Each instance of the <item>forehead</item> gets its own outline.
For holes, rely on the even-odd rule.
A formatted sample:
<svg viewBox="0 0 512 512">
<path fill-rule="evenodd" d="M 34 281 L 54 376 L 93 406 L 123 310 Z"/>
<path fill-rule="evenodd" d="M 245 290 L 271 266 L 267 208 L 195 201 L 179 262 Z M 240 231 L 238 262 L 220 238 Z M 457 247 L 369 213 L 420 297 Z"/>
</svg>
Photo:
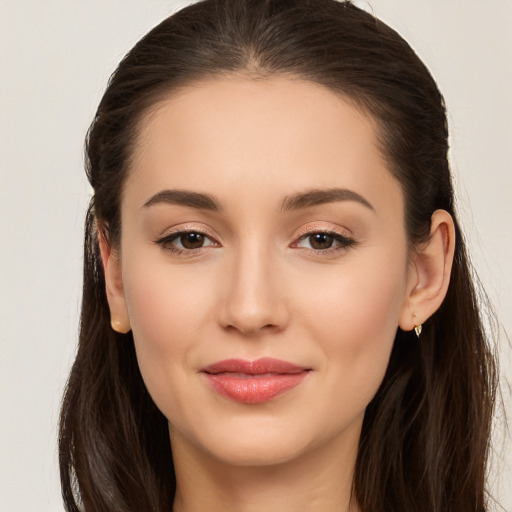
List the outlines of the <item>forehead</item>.
<svg viewBox="0 0 512 512">
<path fill-rule="evenodd" d="M 234 183 L 245 184 L 247 197 L 259 189 L 283 195 L 309 188 L 344 187 L 377 197 L 382 186 L 400 188 L 387 169 L 385 160 L 378 147 L 375 121 L 346 99 L 323 86 L 294 77 L 275 77 L 256 80 L 248 77 L 227 76 L 196 83 L 173 94 L 158 104 L 142 120 L 126 187 L 137 191 L 141 201 L 163 188 L 186 188 L 221 195 L 230 191 Z"/>
</svg>

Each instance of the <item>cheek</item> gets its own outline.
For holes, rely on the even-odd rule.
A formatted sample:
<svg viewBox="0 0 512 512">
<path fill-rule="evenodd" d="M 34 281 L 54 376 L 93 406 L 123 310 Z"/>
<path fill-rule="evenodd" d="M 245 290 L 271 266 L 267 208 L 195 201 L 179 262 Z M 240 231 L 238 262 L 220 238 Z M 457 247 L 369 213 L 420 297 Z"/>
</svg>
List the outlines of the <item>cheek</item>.
<svg viewBox="0 0 512 512">
<path fill-rule="evenodd" d="M 134 334 L 143 339 L 147 340 L 154 350 L 167 352 L 171 347 L 179 351 L 180 344 L 187 345 L 186 339 L 203 323 L 212 289 L 208 281 L 208 276 L 197 276 L 198 272 L 194 270 L 193 278 L 179 267 L 175 269 L 169 263 L 146 259 L 145 264 L 141 264 L 144 259 L 143 253 L 141 257 L 133 256 L 128 263 L 123 273 L 128 277 L 124 283 L 125 295 L 129 314 Z"/>
<path fill-rule="evenodd" d="M 336 338 L 345 340 L 355 348 L 389 339 L 396 331 L 399 315 L 404 301 L 406 289 L 406 262 L 397 262 L 397 255 L 385 258 L 381 255 L 367 262 L 356 261 L 352 264 L 331 270 L 325 275 L 310 274 L 310 283 L 301 283 L 311 292 L 306 295 L 302 292 L 303 302 L 302 309 L 309 312 L 308 317 L 312 324 L 325 333 L 328 339 Z"/>
<path fill-rule="evenodd" d="M 143 379 L 154 401 L 168 418 L 177 405 L 177 401 L 181 395 L 178 391 L 182 389 L 186 390 L 187 381 L 193 373 L 193 357 L 200 339 L 197 334 L 207 320 L 210 302 L 204 290 L 211 290 L 202 279 L 191 279 L 186 272 L 173 271 L 172 266 L 155 263 L 142 266 L 135 259 L 127 263 L 127 280 L 125 284 L 125 295 L 133 333 L 138 362 Z M 169 393 L 171 389 L 178 392 Z"/>
<path fill-rule="evenodd" d="M 398 325 L 398 320 L 404 299 L 406 286 L 404 269 L 405 265 L 376 265 L 364 267 L 362 271 L 355 268 L 342 272 L 338 277 L 322 281 L 330 283 L 315 294 L 315 299 L 310 302 L 310 309 L 306 320 L 313 330 L 312 337 L 321 345 L 327 382 L 326 386 L 332 389 L 339 389 L 348 408 L 354 411 L 363 410 L 373 397 L 381 383 L 387 368 Z M 333 393 L 335 403 L 339 398 Z"/>
</svg>

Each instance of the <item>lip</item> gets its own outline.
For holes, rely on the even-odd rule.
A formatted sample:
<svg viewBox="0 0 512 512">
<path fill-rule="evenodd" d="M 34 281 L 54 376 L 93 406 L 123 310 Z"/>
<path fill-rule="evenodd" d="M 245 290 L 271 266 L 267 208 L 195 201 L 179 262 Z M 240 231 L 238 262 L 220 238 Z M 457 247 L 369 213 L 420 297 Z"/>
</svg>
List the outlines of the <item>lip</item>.
<svg viewBox="0 0 512 512">
<path fill-rule="evenodd" d="M 208 382 L 214 391 L 225 397 L 241 403 L 254 404 L 266 402 L 298 386 L 311 370 L 311 369 L 281 360 L 266 357 L 253 361 L 248 361 L 240 359 L 229 359 L 217 362 L 205 367 L 201 371 L 206 377 Z"/>
</svg>

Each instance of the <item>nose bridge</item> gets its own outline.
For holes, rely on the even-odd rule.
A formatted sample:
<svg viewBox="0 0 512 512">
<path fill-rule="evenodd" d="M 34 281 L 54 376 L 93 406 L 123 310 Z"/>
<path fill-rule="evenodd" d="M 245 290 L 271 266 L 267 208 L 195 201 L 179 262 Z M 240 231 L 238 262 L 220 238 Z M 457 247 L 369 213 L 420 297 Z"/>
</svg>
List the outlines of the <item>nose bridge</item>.
<svg viewBox="0 0 512 512">
<path fill-rule="evenodd" d="M 245 334 L 252 334 L 258 332 L 263 328 L 269 328 L 278 329 L 283 328 L 287 321 L 287 315 L 282 293 L 277 281 L 278 270 L 276 258 L 270 248 L 254 239 L 240 245 L 240 248 L 233 254 L 226 284 L 225 304 L 223 309 L 222 322 L 225 327 L 233 328 Z"/>
</svg>

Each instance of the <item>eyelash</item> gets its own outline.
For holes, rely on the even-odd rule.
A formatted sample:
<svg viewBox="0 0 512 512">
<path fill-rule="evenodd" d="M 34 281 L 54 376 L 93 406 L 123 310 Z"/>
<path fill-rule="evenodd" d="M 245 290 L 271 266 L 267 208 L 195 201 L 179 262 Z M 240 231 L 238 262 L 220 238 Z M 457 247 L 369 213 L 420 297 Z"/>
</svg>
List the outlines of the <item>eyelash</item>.
<svg viewBox="0 0 512 512">
<path fill-rule="evenodd" d="M 203 231 L 195 229 L 183 229 L 166 235 L 161 238 L 156 240 L 155 243 L 160 246 L 165 250 L 177 255 L 196 256 L 203 250 L 208 247 L 214 247 L 220 245 L 214 238 L 207 233 Z M 181 249 L 172 245 L 168 245 L 184 236 L 191 234 L 200 235 L 207 239 L 214 242 L 210 245 L 204 246 L 194 249 Z"/>
<path fill-rule="evenodd" d="M 316 228 L 302 232 L 297 240 L 291 244 L 291 247 L 299 249 L 306 253 L 323 256 L 327 256 L 340 251 L 346 251 L 357 243 L 355 240 L 335 230 Z M 206 232 L 195 229 L 185 229 L 168 234 L 156 240 L 155 243 L 167 251 L 177 255 L 183 255 L 191 257 L 198 255 L 206 248 L 221 246 L 218 242 Z M 200 247 L 193 249 L 182 249 L 170 244 L 178 240 L 183 236 L 191 234 L 200 235 L 213 242 L 209 245 Z M 324 249 L 317 249 L 301 247 L 297 245 L 310 237 L 320 234 L 333 237 L 333 243 L 338 243 L 338 246 L 331 247 Z"/>
<path fill-rule="evenodd" d="M 341 251 L 346 251 L 357 243 L 354 239 L 347 236 L 347 235 L 335 230 L 331 229 L 313 228 L 315 229 L 309 229 L 299 236 L 298 240 L 292 244 L 292 247 L 296 247 L 309 254 L 324 256 L 330 256 Z M 322 250 L 318 249 L 298 247 L 298 244 L 307 239 L 315 235 L 320 235 L 318 234 L 330 236 L 334 239 L 332 243 L 338 243 L 338 246 L 330 247 Z"/>
</svg>

